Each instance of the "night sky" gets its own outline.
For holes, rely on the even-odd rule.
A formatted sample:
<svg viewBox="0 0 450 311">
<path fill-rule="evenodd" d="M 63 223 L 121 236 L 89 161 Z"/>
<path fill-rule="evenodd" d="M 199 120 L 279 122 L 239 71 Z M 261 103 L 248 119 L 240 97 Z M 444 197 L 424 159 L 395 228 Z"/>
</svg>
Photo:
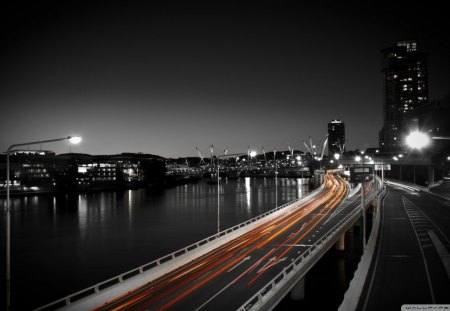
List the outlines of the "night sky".
<svg viewBox="0 0 450 311">
<path fill-rule="evenodd" d="M 6 150 L 10 144 L 78 134 L 84 138 L 82 143 L 70 151 L 94 154 L 111 154 L 125 152 L 141 152 L 173 157 L 197 155 L 195 146 L 206 153 L 211 143 L 219 149 L 229 148 L 229 153 L 246 152 L 249 145 L 256 150 L 286 150 L 288 142 L 293 148 L 304 150 L 302 141 L 311 136 L 318 145 L 327 133 L 327 123 L 336 117 L 346 123 L 347 149 L 378 147 L 378 133 L 382 125 L 382 96 L 381 49 L 394 45 L 396 40 L 412 38 L 418 40 L 419 48 L 429 53 L 429 97 L 433 100 L 442 99 L 450 93 L 450 36 L 448 32 L 448 11 L 443 4 L 402 2 L 394 6 L 380 2 L 343 4 L 339 1 L 314 4 L 252 1 L 172 2 L 141 5 L 130 1 L 97 3 L 78 1 L 62 1 L 58 4 L 45 1 L 33 3 L 15 2 L 1 8 L 0 150 Z M 54 143 L 41 146 L 59 153 L 70 152 L 68 143 Z"/>
</svg>

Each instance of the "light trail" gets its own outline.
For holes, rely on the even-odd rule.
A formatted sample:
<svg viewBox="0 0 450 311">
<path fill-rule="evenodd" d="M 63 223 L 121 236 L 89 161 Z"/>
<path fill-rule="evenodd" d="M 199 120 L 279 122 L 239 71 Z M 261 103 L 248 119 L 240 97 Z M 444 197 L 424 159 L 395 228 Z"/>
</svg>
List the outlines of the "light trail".
<svg viewBox="0 0 450 311">
<path fill-rule="evenodd" d="M 287 259 L 287 257 L 294 247 L 300 244 L 308 244 L 303 240 L 309 236 L 336 207 L 344 200 L 348 193 L 348 185 L 331 173 L 325 175 L 324 188 L 306 201 L 279 215 L 259 226 L 187 264 L 176 269 L 157 279 L 151 281 L 147 284 L 112 300 L 93 310 L 165 310 L 171 308 L 211 282 L 223 282 L 227 289 L 256 273 L 249 281 L 245 281 L 248 287 L 264 276 L 269 269 Z M 273 242 L 274 247 L 270 251 L 260 254 L 262 250 Z M 208 297 L 217 297 L 219 293 L 215 293 Z M 219 292 L 223 292 L 226 288 L 222 288 Z M 208 302 L 213 299 L 204 298 Z M 262 265 L 258 271 L 255 270 Z M 248 269 L 244 265 L 249 265 Z M 232 278 L 231 283 L 228 278 Z"/>
</svg>

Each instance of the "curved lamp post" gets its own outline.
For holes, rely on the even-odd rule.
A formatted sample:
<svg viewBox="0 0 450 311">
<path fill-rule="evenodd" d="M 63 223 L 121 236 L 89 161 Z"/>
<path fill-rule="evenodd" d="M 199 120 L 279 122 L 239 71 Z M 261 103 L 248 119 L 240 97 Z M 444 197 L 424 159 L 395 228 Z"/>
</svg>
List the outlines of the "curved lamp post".
<svg viewBox="0 0 450 311">
<path fill-rule="evenodd" d="M 81 141 L 81 137 L 77 136 L 69 136 L 67 137 L 59 138 L 39 141 L 31 142 L 24 143 L 14 144 L 9 147 L 6 152 L 7 160 L 6 171 L 7 169 L 7 187 L 6 216 L 7 220 L 6 231 L 6 305 L 6 311 L 10 311 L 11 307 L 11 290 L 10 286 L 11 280 L 10 265 L 10 201 L 10 168 L 9 170 L 10 162 L 10 153 L 17 150 L 14 150 L 14 148 L 22 146 L 38 144 L 60 141 L 69 140 L 73 144 L 77 144 Z"/>
</svg>

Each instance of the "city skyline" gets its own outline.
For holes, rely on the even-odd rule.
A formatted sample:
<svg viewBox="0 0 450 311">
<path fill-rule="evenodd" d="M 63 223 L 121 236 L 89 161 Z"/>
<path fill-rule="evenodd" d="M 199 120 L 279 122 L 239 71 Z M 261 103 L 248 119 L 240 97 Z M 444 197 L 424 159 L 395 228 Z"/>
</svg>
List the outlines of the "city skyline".
<svg viewBox="0 0 450 311">
<path fill-rule="evenodd" d="M 378 147 L 378 131 L 382 125 L 382 97 L 381 50 L 403 39 L 416 39 L 422 51 L 428 53 L 429 99 L 441 100 L 449 94 L 450 44 L 444 32 L 444 9 L 429 4 L 425 7 L 413 4 L 403 7 L 399 4 L 387 11 L 381 5 L 373 8 L 366 4 L 330 4 L 324 8 L 315 5 L 261 4 L 186 4 L 131 6 L 115 3 L 89 5 L 82 2 L 67 2 L 61 5 L 44 2 L 24 7 L 12 6 L 2 13 L 2 37 L 6 47 L 2 52 L 1 99 L 3 110 L 0 131 L 0 148 L 6 150 L 10 144 L 71 135 L 82 135 L 83 143 L 77 146 L 54 144 L 41 146 L 57 153 L 74 152 L 94 154 L 114 154 L 124 152 L 144 152 L 169 157 L 197 156 L 196 147 L 206 152 L 211 144 L 220 149 L 228 148 L 230 153 L 246 152 L 249 145 L 256 150 L 286 150 L 288 145 L 295 149 L 304 150 L 301 142 L 311 136 L 318 146 L 324 140 L 329 120 L 340 119 L 346 123 L 346 149 Z"/>
</svg>

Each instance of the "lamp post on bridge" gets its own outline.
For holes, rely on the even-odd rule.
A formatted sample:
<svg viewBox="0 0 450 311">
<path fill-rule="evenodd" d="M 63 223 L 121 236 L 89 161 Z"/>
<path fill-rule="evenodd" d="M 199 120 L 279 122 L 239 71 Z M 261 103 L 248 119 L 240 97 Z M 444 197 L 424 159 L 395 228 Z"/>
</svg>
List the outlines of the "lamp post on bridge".
<svg viewBox="0 0 450 311">
<path fill-rule="evenodd" d="M 9 147 L 6 152 L 6 168 L 7 182 L 6 191 L 7 195 L 6 206 L 6 218 L 7 222 L 6 227 L 6 311 L 10 311 L 11 307 L 11 271 L 10 262 L 11 255 L 10 251 L 11 239 L 11 231 L 10 208 L 10 153 L 16 151 L 14 148 L 22 146 L 32 145 L 46 143 L 68 140 L 73 144 L 77 144 L 81 141 L 81 137 L 75 136 L 70 136 L 66 137 L 39 141 L 31 142 L 24 143 L 14 144 Z"/>
</svg>

